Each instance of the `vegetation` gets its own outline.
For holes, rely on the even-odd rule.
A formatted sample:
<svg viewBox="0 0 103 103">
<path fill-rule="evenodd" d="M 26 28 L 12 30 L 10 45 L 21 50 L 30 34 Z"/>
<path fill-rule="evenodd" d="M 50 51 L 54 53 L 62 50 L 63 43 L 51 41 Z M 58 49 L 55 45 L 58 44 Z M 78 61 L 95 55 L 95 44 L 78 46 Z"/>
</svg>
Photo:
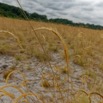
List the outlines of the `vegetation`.
<svg viewBox="0 0 103 103">
<path fill-rule="evenodd" d="M 82 67 L 84 72 L 79 76 L 81 77 L 75 77 L 81 81 L 81 86 L 77 89 L 79 90 L 80 88 L 80 91 L 75 91 L 78 93 L 76 93 L 72 92 L 76 90 L 73 89 L 75 84 L 75 83 L 68 80 L 68 76 L 70 75 L 70 77 L 75 75 L 69 72 L 71 71 L 70 66 L 68 70 L 66 66 L 60 66 L 56 64 L 52 69 L 54 71 L 50 70 L 38 72 L 42 74 L 38 77 L 37 81 L 39 86 L 49 93 L 51 93 L 51 97 L 50 101 L 54 102 L 56 100 L 52 98 L 58 98 L 58 102 L 62 103 L 63 99 L 61 100 L 60 98 L 65 98 L 65 99 L 64 103 L 68 103 L 71 101 L 74 103 L 80 103 L 78 102 L 85 103 L 90 103 L 89 100 L 88 96 L 99 95 L 101 99 L 102 95 L 103 89 L 103 82 L 101 78 L 100 80 L 100 75 L 97 71 L 103 72 L 102 65 L 102 60 L 101 55 L 103 55 L 103 48 L 102 50 L 103 44 L 102 35 L 103 31 L 101 30 L 94 30 L 78 27 L 65 26 L 65 25 L 40 22 L 31 21 L 31 23 L 34 28 L 34 29 L 38 35 L 40 41 L 46 53 L 43 52 L 38 41 L 37 40 L 34 35 L 34 32 L 31 31 L 31 26 L 27 25 L 27 21 L 15 19 L 15 20 L 8 18 L 3 18 L 0 18 L 0 24 L 1 22 L 0 28 L 2 29 L 0 32 L 0 54 L 12 56 L 16 58 L 16 60 L 22 62 L 22 61 L 27 60 L 31 58 L 37 58 L 40 62 L 40 63 L 55 62 L 60 62 L 60 59 L 57 60 L 53 59 L 53 54 L 58 54 L 56 58 L 60 57 L 63 62 L 66 58 L 63 52 L 62 46 L 68 49 L 69 51 L 69 55 L 70 57 L 68 63 L 72 61 L 73 65 L 77 65 L 76 69 L 79 65 L 81 69 Z M 10 87 L 7 86 L 12 86 L 11 88 L 15 88 L 14 84 L 10 85 L 10 83 L 17 83 L 15 82 L 19 80 L 14 80 L 18 77 L 15 76 L 20 74 L 14 70 L 17 70 L 16 67 L 12 67 L 15 69 L 8 69 L 10 70 L 4 72 L 3 74 L 3 78 L 6 79 L 6 83 L 8 81 L 5 88 L 10 88 Z M 21 89 L 23 85 L 23 88 L 30 88 L 28 89 L 27 89 L 29 94 L 24 93 L 24 94 L 22 92 L 22 95 L 31 95 L 31 97 L 27 96 L 27 99 L 29 97 L 29 101 L 32 96 L 33 99 L 34 94 L 32 94 L 36 91 L 32 88 L 27 86 L 32 85 L 30 81 L 26 80 L 28 84 L 25 84 L 24 79 L 20 75 L 21 79 L 19 81 L 18 87 L 16 88 Z M 47 30 L 54 31 L 59 31 L 66 42 L 67 46 L 61 42 L 59 41 L 61 37 L 56 38 L 58 37 L 51 32 L 47 32 L 49 31 Z M 41 94 L 42 92 L 41 90 L 40 94 L 36 93 L 35 94 L 36 95 L 37 95 L 39 101 L 37 102 L 41 101 L 46 101 L 43 103 L 46 103 L 48 97 L 44 97 L 45 93 Z M 72 93 L 76 94 L 72 100 L 63 96 L 63 94 L 66 95 L 70 95 L 68 91 L 68 87 L 70 87 L 71 84 L 73 86 L 72 90 L 70 90 L 71 95 L 73 94 Z M 30 67 L 28 67 L 32 69 L 27 69 L 29 68 L 23 70 L 26 76 L 26 72 L 32 72 L 35 76 L 36 69 Z M 7 92 L 4 96 L 7 95 L 12 99 L 17 98 Z M 18 101 L 22 103 L 26 98 L 19 100 L 15 99 L 15 101 Z M 53 93 L 56 93 L 57 97 L 52 97 Z M 85 86 L 89 89 L 90 93 L 86 91 Z M 66 82 L 69 86 L 67 87 L 65 86 Z M 81 92 L 81 88 L 85 91 L 83 92 L 82 90 Z M 4 93 L 4 90 L 0 92 Z M 91 101 L 93 101 L 93 98 L 91 98 Z M 55 29 L 50 29 L 51 27 Z M 34 90 L 34 92 L 30 92 L 32 91 Z M 51 91 L 54 90 L 55 92 Z M 19 71 L 22 72 L 22 70 Z M 15 75 L 10 75 L 13 74 Z M 34 77 L 35 78 L 38 76 Z"/>
<path fill-rule="evenodd" d="M 30 21 L 0 17 L 0 55 L 7 55 L 11 57 L 16 58 L 16 64 L 12 67 L 8 68 L 6 70 L 0 71 L 1 75 L 0 76 L 0 102 L 7 103 L 64 103 L 103 103 L 103 77 L 102 75 L 103 71 L 102 64 L 103 60 L 102 55 L 103 57 L 103 30 L 94 30 L 80 27 L 76 27 L 59 24 L 49 23 L 30 20 Z M 32 63 L 34 63 L 33 67 L 31 68 Z M 22 64 L 24 66 L 18 66 Z M 28 66 L 27 61 L 29 61 Z M 35 58 L 37 59 L 35 62 Z M 39 67 L 36 65 L 40 65 Z M 67 22 L 66 20 L 63 21 Z"/>
<path fill-rule="evenodd" d="M 8 17 L 21 19 L 25 19 L 25 18 L 22 13 L 22 10 L 20 8 L 12 6 L 2 3 L 0 3 L 0 16 Z M 26 11 L 23 12 L 31 19 L 37 20 L 41 20 L 46 21 L 47 19 L 48 18 L 44 15 L 40 15 L 36 13 L 33 13 L 31 14 Z"/>
</svg>

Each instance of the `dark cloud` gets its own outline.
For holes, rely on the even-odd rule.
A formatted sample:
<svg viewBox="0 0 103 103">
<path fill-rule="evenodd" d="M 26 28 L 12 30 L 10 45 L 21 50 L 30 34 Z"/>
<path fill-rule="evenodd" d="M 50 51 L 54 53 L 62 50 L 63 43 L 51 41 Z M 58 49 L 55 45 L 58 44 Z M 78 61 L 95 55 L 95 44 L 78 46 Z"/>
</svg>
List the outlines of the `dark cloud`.
<svg viewBox="0 0 103 103">
<path fill-rule="evenodd" d="M 101 0 L 20 0 L 21 4 L 25 10 L 26 10 L 31 13 L 36 12 L 40 14 L 46 15 L 50 18 L 62 18 L 72 20 L 75 22 L 79 22 L 90 23 L 99 24 L 103 25 L 103 11 L 102 13 L 103 7 L 103 1 Z M 15 1 L 17 0 L 0 0 L 0 2 L 2 2 L 13 5 L 18 6 L 17 2 Z"/>
<path fill-rule="evenodd" d="M 82 10 L 89 12 L 93 11 L 95 9 L 93 8 L 88 7 L 90 8 L 88 8 L 84 7 L 86 8 L 82 8 Z"/>
</svg>

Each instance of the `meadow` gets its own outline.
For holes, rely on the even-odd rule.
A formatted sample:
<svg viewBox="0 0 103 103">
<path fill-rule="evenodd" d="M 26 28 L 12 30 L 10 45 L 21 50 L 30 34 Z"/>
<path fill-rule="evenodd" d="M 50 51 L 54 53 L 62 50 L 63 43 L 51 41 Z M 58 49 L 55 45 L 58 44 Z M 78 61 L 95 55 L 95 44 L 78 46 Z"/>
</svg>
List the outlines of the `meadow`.
<svg viewBox="0 0 103 103">
<path fill-rule="evenodd" d="M 37 21 L 30 21 L 14 19 L 0 17 L 0 56 L 2 62 L 2 57 L 11 57 L 16 62 L 10 66 L 6 67 L 6 61 L 3 67 L 0 63 L 0 69 L 3 68 L 0 74 L 2 79 L 0 82 L 0 103 L 103 103 L 103 30 L 95 30 L 79 27 L 75 27 L 67 25 L 48 23 Z"/>
</svg>

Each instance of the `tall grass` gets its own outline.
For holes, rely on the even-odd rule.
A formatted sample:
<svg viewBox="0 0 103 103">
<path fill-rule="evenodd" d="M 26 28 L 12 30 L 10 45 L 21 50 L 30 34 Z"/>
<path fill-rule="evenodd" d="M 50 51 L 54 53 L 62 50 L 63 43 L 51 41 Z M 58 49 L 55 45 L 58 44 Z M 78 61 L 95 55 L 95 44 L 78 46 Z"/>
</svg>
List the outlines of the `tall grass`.
<svg viewBox="0 0 103 103">
<path fill-rule="evenodd" d="M 28 21 L 28 23 L 33 31 L 35 35 L 35 36 L 39 43 L 44 53 L 44 55 L 48 56 L 48 54 L 42 44 L 38 36 L 35 31 L 45 29 L 43 30 L 47 30 L 51 31 L 59 38 L 63 45 L 64 49 L 65 56 L 66 60 L 67 67 L 65 71 L 69 72 L 68 71 L 69 67 L 68 66 L 69 61 L 68 56 L 68 50 L 66 44 L 63 39 L 60 35 L 60 34 L 55 31 L 52 29 L 47 28 L 43 27 L 35 29 L 34 28 L 29 20 L 29 18 L 28 18 L 23 10 L 23 9 L 19 1 L 20 0 L 17 0 L 17 1 L 19 5 L 22 10 L 23 11 L 21 11 L 24 16 Z M 55 85 L 55 74 L 52 67 L 50 62 L 48 60 L 47 64 L 48 63 L 52 71 L 54 80 L 53 83 L 54 87 Z M 55 91 L 54 94 L 55 96 Z M 56 88 L 55 86 L 54 88 Z M 69 78 L 69 77 L 68 76 L 68 78 Z"/>
</svg>

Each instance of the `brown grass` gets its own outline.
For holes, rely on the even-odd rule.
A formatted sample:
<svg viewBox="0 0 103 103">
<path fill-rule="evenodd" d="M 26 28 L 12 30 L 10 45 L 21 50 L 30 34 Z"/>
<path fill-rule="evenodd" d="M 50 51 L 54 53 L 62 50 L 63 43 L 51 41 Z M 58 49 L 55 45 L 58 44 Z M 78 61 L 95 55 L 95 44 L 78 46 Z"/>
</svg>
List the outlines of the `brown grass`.
<svg viewBox="0 0 103 103">
<path fill-rule="evenodd" d="M 96 66 L 102 70 L 102 58 L 101 58 L 103 51 L 102 46 L 103 48 L 103 41 L 101 37 L 101 35 L 103 32 L 102 30 L 93 30 L 81 28 L 72 27 L 68 26 L 51 24 L 52 23 L 33 22 L 31 21 L 32 24 L 34 28 L 37 28 L 43 26 L 53 28 L 55 29 L 56 28 L 62 35 L 65 40 L 68 44 L 69 49 L 71 50 L 70 54 L 71 58 L 73 58 L 74 63 L 79 64 L 77 65 L 83 66 L 88 68 L 94 65 L 98 65 Z M 34 35 L 30 27 L 27 22 L 28 21 L 19 20 L 15 20 L 4 18 L 0 18 L 0 22 L 1 22 L 0 28 L 4 28 L 3 30 L 9 29 L 7 30 L 10 31 L 17 36 L 18 36 L 24 49 L 25 49 L 25 56 L 29 57 L 37 55 L 37 53 L 36 49 L 39 49 L 40 49 L 40 44 L 39 46 L 38 42 L 34 36 Z M 57 37 L 53 35 L 50 34 L 53 34 L 47 31 L 37 31 L 38 36 L 43 44 L 47 50 L 52 52 L 51 47 L 51 44 L 55 46 L 53 47 L 58 47 L 58 53 L 61 48 L 61 44 Z M 0 51 L 3 55 L 3 49 L 4 51 L 4 55 L 5 53 L 7 54 L 14 55 L 17 53 L 18 55 L 24 52 L 22 50 L 18 48 L 17 43 L 12 40 L 11 43 L 13 45 L 8 45 L 6 42 L 10 41 L 11 38 L 7 36 L 4 34 L 5 35 L 0 35 L 0 38 L 4 38 L 2 39 L 0 39 L 1 40 L 0 45 Z M 41 35 L 44 35 L 46 40 L 47 40 L 47 43 L 45 43 L 43 39 L 42 40 Z M 42 51 L 40 50 L 38 52 L 39 55 L 41 55 L 41 58 L 45 58 L 42 55 Z M 81 37 L 79 36 L 78 36 L 80 31 L 82 31 L 82 33 Z M 2 19 L 5 20 L 5 26 L 4 24 L 2 20 Z M 97 61 L 98 59 L 98 63 L 96 64 L 96 59 Z M 13 24 L 15 26 L 12 26 L 12 22 Z M 3 39 L 4 40 L 6 41 L 4 43 Z M 8 40 L 6 39 L 7 37 L 8 39 Z M 3 44 L 4 46 L 1 45 Z M 33 46 L 34 48 L 31 47 Z M 22 28 L 21 26 L 22 24 Z M 2 34 L 1 32 L 0 34 Z M 29 41 L 29 45 L 28 43 Z M 50 45 L 48 45 L 49 43 Z"/>
<path fill-rule="evenodd" d="M 103 91 L 102 87 L 100 86 L 103 84 L 98 84 L 97 88 L 95 86 L 92 88 L 93 85 L 96 85 L 97 81 L 97 74 L 95 73 L 95 69 L 98 68 L 102 73 L 103 67 L 102 63 L 103 61 L 102 57 L 103 55 L 103 37 L 102 39 L 103 30 L 93 30 L 79 27 L 75 27 L 67 26 L 59 24 L 47 23 L 42 22 L 30 21 L 31 24 L 33 28 L 33 29 L 32 31 L 30 24 L 29 26 L 28 21 L 12 19 L 4 18 L 0 18 L 0 27 L 2 31 L 1 33 L 0 31 L 0 54 L 7 55 L 11 55 L 15 57 L 18 60 L 29 59 L 27 58 L 35 57 L 41 61 L 41 62 L 45 61 L 50 63 L 51 60 L 52 62 L 52 55 L 56 50 L 56 53 L 62 54 L 61 56 L 62 58 L 66 59 L 66 61 L 67 67 L 59 67 L 58 71 L 57 71 L 53 69 L 53 71 L 50 75 L 49 72 L 44 79 L 42 72 L 41 75 L 41 85 L 47 89 L 49 88 L 54 90 L 52 94 L 51 90 L 49 93 L 55 96 L 53 97 L 52 98 L 52 103 L 55 103 L 55 99 L 59 99 L 62 100 L 57 103 L 65 103 L 70 103 L 68 102 L 75 103 L 91 103 L 93 95 L 97 95 L 103 98 L 101 91 Z M 32 98 L 36 98 L 38 102 L 46 103 L 46 100 L 42 98 L 34 91 L 32 92 L 28 87 L 26 83 L 30 82 L 28 80 L 24 80 L 24 81 L 19 83 L 17 87 L 12 84 L 8 84 L 8 80 L 12 78 L 8 78 L 12 75 L 10 74 L 17 73 L 23 73 L 11 70 L 5 73 L 4 76 L 5 79 L 7 84 L 5 86 L 1 86 L 0 89 L 1 94 L 0 97 L 5 96 L 5 95 L 9 97 L 13 100 L 13 103 L 16 103 L 20 101 L 22 103 L 24 97 L 24 101 L 27 102 Z M 72 93 L 70 89 L 67 90 L 61 86 L 65 84 L 65 83 L 70 82 L 70 84 L 68 87 L 73 84 L 71 83 L 72 81 L 67 81 L 69 77 L 68 72 L 67 70 L 71 68 L 68 67 L 68 63 L 72 62 L 77 65 L 84 68 L 85 71 L 83 75 L 78 79 L 82 79 L 83 85 L 87 85 L 91 92 L 89 93 L 83 89 L 82 93 L 83 95 L 77 98 L 78 97 L 73 96 L 73 99 L 64 94 L 70 90 L 69 95 Z M 10 86 L 17 89 L 21 94 L 17 99 L 14 95 L 3 89 L 10 87 Z M 35 37 L 33 30 L 36 32 L 37 37 L 38 36 L 40 43 L 38 41 Z M 43 44 L 42 45 L 45 50 L 44 54 L 41 48 L 40 44 Z M 65 80 L 60 79 L 63 73 L 64 79 Z M 68 51 L 69 49 L 69 54 L 70 58 L 68 58 Z M 59 91 L 59 96 L 55 94 Z M 6 35 L 6 33 L 10 34 L 13 36 Z M 94 82 L 89 83 L 91 79 Z M 24 91 L 23 88 L 26 88 L 27 91 Z M 82 91 L 78 91 L 79 94 Z M 64 54 L 63 54 L 62 53 L 64 49 Z M 51 49 L 51 45 L 53 46 Z M 21 77 L 25 78 L 24 76 Z M 51 78 L 48 80 L 46 79 Z M 67 74 L 67 76 L 64 75 Z M 73 87 L 72 90 L 73 92 Z"/>
</svg>

